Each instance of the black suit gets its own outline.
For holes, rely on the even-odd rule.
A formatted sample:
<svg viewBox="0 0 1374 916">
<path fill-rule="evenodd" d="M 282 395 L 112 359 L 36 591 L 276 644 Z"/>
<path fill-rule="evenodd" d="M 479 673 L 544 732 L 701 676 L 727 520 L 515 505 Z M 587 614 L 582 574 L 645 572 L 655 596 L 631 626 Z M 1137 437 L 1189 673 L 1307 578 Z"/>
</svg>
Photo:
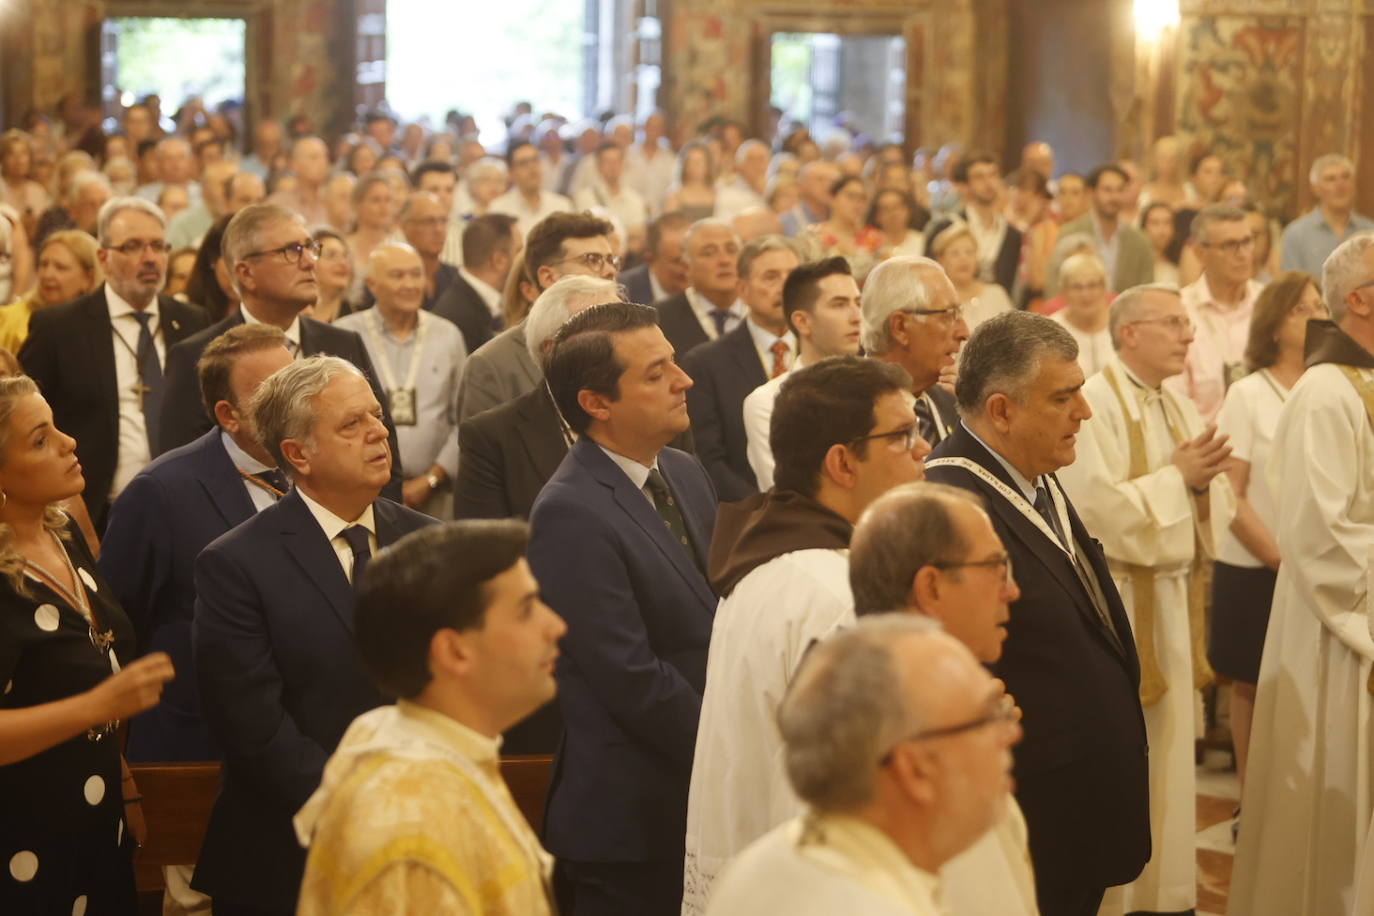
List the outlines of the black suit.
<svg viewBox="0 0 1374 916">
<path fill-rule="evenodd" d="M 1021 255 L 1022 241 L 1022 232 L 1008 224 L 1001 247 L 993 262 L 993 280 L 1003 287 L 1009 298 L 1012 296 Z M 932 242 L 940 232 L 951 225 L 953 220 L 947 216 L 936 219 L 927 227 L 926 238 Z M 961 208 L 956 215 L 965 222 L 971 221 L 966 210 Z"/>
<path fill-rule="evenodd" d="M 194 657 L 205 720 L 225 753 L 221 782 L 195 872 L 192 886 L 229 907 L 255 907 L 266 913 L 293 914 L 306 857 L 296 838 L 291 820 L 318 786 L 325 763 L 354 717 L 386 702 L 364 671 L 353 642 L 354 594 L 334 548 L 296 490 L 213 542 L 197 558 L 194 577 L 197 596 L 193 626 Z M 378 550 L 435 520 L 381 498 L 373 504 Z"/>
<path fill-rule="evenodd" d="M 223 320 L 189 337 L 177 347 L 168 349 L 165 374 L 167 382 L 161 417 L 159 454 L 193 441 L 216 425 L 202 401 L 196 365 L 207 345 L 221 334 L 244 323 L 242 309 L 236 308 Z M 396 432 L 387 407 L 388 400 L 376 380 L 376 374 L 361 338 L 356 333 L 302 316 L 300 320 L 300 350 L 303 357 L 324 354 L 343 358 L 362 371 L 384 411 L 384 420 L 392 446 L 392 478 L 382 495 L 400 501 L 400 483 L 404 480 L 398 452 Z"/>
<path fill-rule="evenodd" d="M 756 479 L 747 459 L 747 440 L 741 407 L 747 395 L 768 380 L 746 320 L 717 340 L 698 346 L 679 361 L 694 383 L 687 391 L 687 404 L 699 458 L 711 477 L 722 503 L 745 498 L 757 492 Z"/>
<path fill-rule="evenodd" d="M 649 265 L 645 263 L 620 273 L 617 281 L 624 287 L 628 301 L 641 304 L 653 304 L 656 300 L 654 293 L 649 271 Z"/>
<path fill-rule="evenodd" d="M 654 307 L 659 310 L 659 326 L 677 354 L 682 357 L 695 347 L 710 340 L 700 323 L 685 292 L 654 303 Z"/>
<path fill-rule="evenodd" d="M 446 318 L 457 326 L 462 332 L 467 352 L 471 353 L 484 344 L 504 327 L 500 319 L 494 318 L 489 308 L 478 292 L 460 275 L 455 275 L 452 282 L 434 304 L 432 310 L 434 314 Z"/>
<path fill-rule="evenodd" d="M 77 439 L 77 451 L 87 484 L 83 496 L 92 519 L 102 528 L 118 460 L 119 404 L 115 349 L 104 286 L 71 302 L 35 311 L 30 320 L 28 336 L 18 355 L 25 372 L 34 379 L 53 410 L 56 427 Z M 202 309 L 164 296 L 158 296 L 159 326 L 167 349 L 164 364 L 164 402 L 173 396 L 176 382 L 168 374 L 174 345 L 206 327 L 210 320 Z"/>
<path fill-rule="evenodd" d="M 1021 597 L 1011 607 L 1003 656 L 992 668 L 1024 711 L 1024 740 L 1014 748 L 1016 795 L 1025 815 L 1041 910 L 1047 916 L 1078 911 L 1067 900 L 1080 900 L 1134 879 L 1151 856 L 1147 738 L 1138 694 L 1139 666 L 1130 625 L 1101 549 L 1069 505 L 1070 530 L 1086 565 L 1101 587 L 1116 636 L 1107 629 L 1067 553 L 994 488 L 962 467 L 928 467 L 926 478 L 978 492 L 985 498 L 993 524 L 1011 558 Z M 1016 486 L 998 460 L 961 426 L 932 453 L 931 462 L 943 457 L 963 457 L 981 466 L 1015 491 Z"/>
</svg>

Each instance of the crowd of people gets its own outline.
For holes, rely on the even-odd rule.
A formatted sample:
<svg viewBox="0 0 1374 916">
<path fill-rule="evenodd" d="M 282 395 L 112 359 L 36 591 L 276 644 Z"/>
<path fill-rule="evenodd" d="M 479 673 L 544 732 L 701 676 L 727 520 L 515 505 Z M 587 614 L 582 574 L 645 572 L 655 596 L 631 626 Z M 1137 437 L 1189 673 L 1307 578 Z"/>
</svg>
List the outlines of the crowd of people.
<svg viewBox="0 0 1374 916">
<path fill-rule="evenodd" d="M 1241 797 L 1232 914 L 1374 914 L 1370 582 L 1374 512 L 1374 223 L 1354 211 L 1354 165 L 1339 154 L 1319 157 L 1308 175 L 1317 206 L 1282 228 L 1208 150 L 1187 162 L 1173 137 L 1154 144 L 1148 167 L 1109 161 L 1082 175 L 1058 171 L 1048 143 L 1030 143 L 1015 170 L 976 150 L 917 151 L 839 133 L 820 145 L 798 124 L 763 138 L 715 117 L 674 151 L 664 113 L 573 122 L 517 105 L 498 149 L 459 114 L 434 133 L 377 110 L 332 144 L 301 120 L 256 123 L 241 154 L 235 118 L 189 106 L 170 120 L 152 99 L 128 107 L 116 132 L 39 117 L 0 146 L 0 683 L 0 908 L 17 912 L 134 912 L 133 862 L 147 835 L 132 763 L 221 761 L 223 777 L 196 864 L 164 868 L 165 913 L 874 914 L 1057 916 L 1191 913 L 1197 906 L 1194 749 L 1201 689 L 1226 678 Z M 499 774 L 501 754 L 555 755 L 541 832 L 531 830 Z"/>
</svg>

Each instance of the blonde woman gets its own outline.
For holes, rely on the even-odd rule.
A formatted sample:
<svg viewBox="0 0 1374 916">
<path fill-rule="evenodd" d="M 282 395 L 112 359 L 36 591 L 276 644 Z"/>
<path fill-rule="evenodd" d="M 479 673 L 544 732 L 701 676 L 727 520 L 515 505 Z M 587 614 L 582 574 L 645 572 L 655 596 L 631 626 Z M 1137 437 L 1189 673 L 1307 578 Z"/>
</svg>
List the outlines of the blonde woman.
<svg viewBox="0 0 1374 916">
<path fill-rule="evenodd" d="M 955 288 L 970 333 L 982 322 L 1013 307 L 1005 290 L 999 284 L 982 282 L 977 277 L 977 255 L 976 240 L 966 223 L 956 222 L 940 232 L 929 244 L 929 253 L 945 270 Z"/>
<path fill-rule="evenodd" d="M 73 439 L 54 427 L 51 410 L 30 378 L 17 376 L 0 380 L 0 684 L 0 807 L 0 848 L 5 851 L 7 868 L 0 886 L 0 910 L 16 913 L 64 912 L 134 912 L 137 908 L 132 858 L 146 837 L 138 790 L 119 751 L 119 723 L 155 705 L 174 670 L 165 652 L 134 659 L 134 630 L 101 575 L 77 527 L 55 504 L 79 495 L 86 486 Z"/>
<path fill-rule="evenodd" d="M 67 302 L 93 291 L 103 283 L 103 272 L 98 261 L 96 240 L 86 233 L 75 229 L 52 233 L 45 240 L 39 253 L 37 268 L 37 283 L 33 289 L 13 302 L 0 308 L 0 346 L 16 354 L 27 336 L 29 318 L 36 309 Z"/>
<path fill-rule="evenodd" d="M 1109 306 L 1112 297 L 1108 292 L 1105 265 L 1094 253 L 1077 253 L 1066 259 L 1061 266 L 1059 291 L 1065 301 L 1065 306 L 1051 315 L 1051 319 L 1062 325 L 1079 345 L 1078 361 L 1086 378 L 1100 371 L 1114 352 L 1108 328 Z"/>
</svg>

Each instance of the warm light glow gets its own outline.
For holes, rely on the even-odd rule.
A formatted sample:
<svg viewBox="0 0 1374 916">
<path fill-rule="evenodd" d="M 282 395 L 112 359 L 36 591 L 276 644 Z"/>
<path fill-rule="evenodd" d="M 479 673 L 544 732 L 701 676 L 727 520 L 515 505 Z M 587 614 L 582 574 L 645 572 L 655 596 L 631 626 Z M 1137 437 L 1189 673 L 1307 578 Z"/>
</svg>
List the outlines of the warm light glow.
<svg viewBox="0 0 1374 916">
<path fill-rule="evenodd" d="M 1137 37 L 1146 41 L 1157 41 L 1162 37 L 1165 31 L 1178 25 L 1179 19 L 1178 0 L 1134 0 L 1134 17 Z"/>
</svg>

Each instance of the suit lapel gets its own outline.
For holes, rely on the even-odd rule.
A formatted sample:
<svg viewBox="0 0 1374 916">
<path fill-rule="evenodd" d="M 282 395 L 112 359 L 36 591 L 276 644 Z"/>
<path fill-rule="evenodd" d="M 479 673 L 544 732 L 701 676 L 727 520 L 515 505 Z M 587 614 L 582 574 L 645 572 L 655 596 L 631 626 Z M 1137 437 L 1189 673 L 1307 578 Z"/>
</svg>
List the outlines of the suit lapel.
<svg viewBox="0 0 1374 916">
<path fill-rule="evenodd" d="M 202 438 L 201 452 L 206 463 L 206 472 L 199 481 L 228 528 L 235 527 L 253 516 L 256 510 L 247 492 L 244 482 L 219 439 L 220 431 L 217 426 Z"/>
<path fill-rule="evenodd" d="M 736 329 L 728 333 L 730 353 L 743 374 L 743 379 L 751 389 L 765 383 L 768 379 L 748 328 L 747 320 L 741 322 Z"/>
<path fill-rule="evenodd" d="M 287 550 L 304 573 L 327 599 L 347 631 L 352 633 L 354 595 L 335 551 L 297 491 L 293 490 L 273 508 L 280 516 L 280 532 Z"/>
<path fill-rule="evenodd" d="M 166 350 L 170 348 L 196 331 L 187 320 L 180 302 L 170 297 L 159 295 L 159 304 L 160 320 Z"/>
<path fill-rule="evenodd" d="M 596 443 L 584 438 L 574 446 L 573 452 L 598 481 L 612 490 L 614 500 L 621 509 L 641 530 L 708 606 L 714 607 L 715 600 L 701 573 L 686 550 L 674 540 L 650 500 L 609 457 L 605 455 Z"/>
<path fill-rule="evenodd" d="M 88 360 L 85 375 L 89 384 L 96 386 L 102 406 L 102 415 L 109 418 L 116 438 L 118 434 L 118 375 L 116 369 L 112 326 L 104 286 L 89 298 L 82 308 L 87 328 L 86 336 Z"/>
</svg>

